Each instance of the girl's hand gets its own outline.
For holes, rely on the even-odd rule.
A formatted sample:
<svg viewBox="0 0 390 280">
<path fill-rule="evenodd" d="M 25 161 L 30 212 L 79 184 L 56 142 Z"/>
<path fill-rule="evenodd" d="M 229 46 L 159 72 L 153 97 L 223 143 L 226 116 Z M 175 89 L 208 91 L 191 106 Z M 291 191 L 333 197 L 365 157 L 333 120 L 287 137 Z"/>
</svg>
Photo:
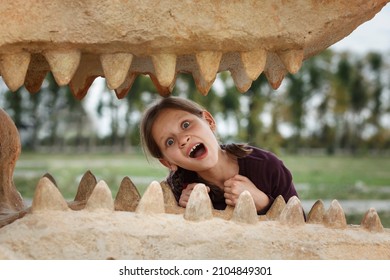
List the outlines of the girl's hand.
<svg viewBox="0 0 390 280">
<path fill-rule="evenodd" d="M 180 206 L 185 208 L 187 204 L 191 193 L 194 188 L 198 183 L 190 183 L 192 184 L 188 184 L 182 191 L 182 193 L 179 199 L 179 204 Z M 207 189 L 208 193 L 210 190 L 210 189 L 208 186 Z"/>
<path fill-rule="evenodd" d="M 256 187 L 247 177 L 240 175 L 236 175 L 231 178 L 225 181 L 224 184 L 225 188 L 224 189 L 224 193 L 225 201 L 227 205 L 235 206 L 238 200 L 240 194 L 246 190 L 250 193 L 254 201 L 257 211 L 259 211 L 266 207 L 269 203 L 269 199 L 267 195 Z"/>
</svg>

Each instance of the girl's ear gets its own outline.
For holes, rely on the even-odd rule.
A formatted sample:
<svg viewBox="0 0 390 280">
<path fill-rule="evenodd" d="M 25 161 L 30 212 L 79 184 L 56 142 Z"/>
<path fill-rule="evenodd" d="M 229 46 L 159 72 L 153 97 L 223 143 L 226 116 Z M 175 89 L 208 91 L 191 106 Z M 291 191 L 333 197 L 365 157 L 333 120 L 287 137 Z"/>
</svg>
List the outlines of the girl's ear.
<svg viewBox="0 0 390 280">
<path fill-rule="evenodd" d="M 168 168 L 172 171 L 176 171 L 177 170 L 177 166 L 173 164 L 172 164 L 168 161 L 166 159 L 160 158 L 159 160 L 161 164 L 162 164 Z"/>
<path fill-rule="evenodd" d="M 202 112 L 202 118 L 206 120 L 210 127 L 213 132 L 216 130 L 216 123 L 213 117 L 210 112 L 209 112 L 205 110 L 205 111 Z"/>
</svg>

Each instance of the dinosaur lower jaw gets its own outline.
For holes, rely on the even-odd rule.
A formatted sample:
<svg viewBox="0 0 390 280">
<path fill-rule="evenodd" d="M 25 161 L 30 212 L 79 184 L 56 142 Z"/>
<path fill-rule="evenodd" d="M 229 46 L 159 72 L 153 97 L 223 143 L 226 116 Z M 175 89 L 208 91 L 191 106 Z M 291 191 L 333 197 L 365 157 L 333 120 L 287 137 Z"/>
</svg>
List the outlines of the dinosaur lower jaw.
<svg viewBox="0 0 390 280">
<path fill-rule="evenodd" d="M 203 1 L 189 2 L 176 0 L 162 1 L 122 2 L 118 4 L 108 1 L 43 1 L 31 3 L 20 0 L 4 1 L 0 7 L 0 74 L 12 92 L 24 85 L 31 93 L 38 91 L 47 73 L 52 72 L 59 86 L 69 85 L 76 98 L 82 99 L 96 77 L 105 77 L 109 88 L 115 90 L 118 98 L 123 98 L 129 91 L 135 78 L 141 74 L 149 75 L 161 96 L 170 95 L 178 74 L 187 73 L 192 75 L 199 91 L 206 96 L 218 72 L 229 71 L 239 91 L 244 93 L 262 72 L 274 89 L 278 88 L 287 73 L 296 73 L 304 60 L 320 52 L 349 34 L 358 26 L 370 19 L 381 10 L 388 0 L 330 1 L 284 1 L 280 2 L 244 1 L 235 2 Z"/>
</svg>

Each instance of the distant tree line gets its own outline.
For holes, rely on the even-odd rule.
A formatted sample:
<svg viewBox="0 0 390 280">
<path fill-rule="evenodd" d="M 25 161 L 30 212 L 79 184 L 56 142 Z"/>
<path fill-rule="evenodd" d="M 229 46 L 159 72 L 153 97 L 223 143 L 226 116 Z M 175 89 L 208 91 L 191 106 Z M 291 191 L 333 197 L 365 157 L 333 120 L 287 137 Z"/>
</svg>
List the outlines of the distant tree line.
<svg viewBox="0 0 390 280">
<path fill-rule="evenodd" d="M 275 151 L 282 149 L 295 154 L 303 149 L 319 149 L 331 154 L 341 151 L 351 153 L 388 151 L 390 147 L 390 67 L 389 58 L 380 53 L 370 53 L 363 55 L 348 53 L 338 53 L 327 50 L 305 61 L 297 75 L 287 75 L 279 90 L 272 90 L 263 74 L 255 81 L 247 92 L 242 94 L 238 92 L 229 73 L 223 72 L 218 75 L 217 80 L 207 96 L 202 95 L 197 91 L 192 75 L 179 74 L 173 94 L 197 101 L 209 110 L 216 117 L 221 142 L 246 142 Z M 141 75 L 137 77 L 129 93 L 122 99 L 118 99 L 113 91 L 108 90 L 103 82 L 101 87 L 92 86 L 86 98 L 80 102 L 73 96 L 68 87 L 59 87 L 52 76 L 48 74 L 39 92 L 31 94 L 23 87 L 16 92 L 10 92 L 1 82 L 0 87 L 0 105 L 13 119 L 21 135 L 23 149 L 35 150 L 40 149 L 58 150 L 75 149 L 83 151 L 91 151 L 104 149 L 120 151 L 139 147 L 138 125 L 143 109 L 159 95 L 149 77 Z"/>
</svg>

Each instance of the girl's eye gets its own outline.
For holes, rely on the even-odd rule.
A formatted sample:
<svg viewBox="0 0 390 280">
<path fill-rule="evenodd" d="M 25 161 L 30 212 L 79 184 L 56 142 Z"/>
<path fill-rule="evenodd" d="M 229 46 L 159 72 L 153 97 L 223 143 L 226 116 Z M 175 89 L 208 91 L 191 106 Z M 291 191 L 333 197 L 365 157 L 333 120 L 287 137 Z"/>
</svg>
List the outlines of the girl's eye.
<svg viewBox="0 0 390 280">
<path fill-rule="evenodd" d="M 184 121 L 182 124 L 182 128 L 184 129 L 188 128 L 190 124 L 189 121 Z"/>
<path fill-rule="evenodd" d="M 166 143 L 167 146 L 170 146 L 174 144 L 174 140 L 171 138 L 167 140 Z"/>
</svg>

